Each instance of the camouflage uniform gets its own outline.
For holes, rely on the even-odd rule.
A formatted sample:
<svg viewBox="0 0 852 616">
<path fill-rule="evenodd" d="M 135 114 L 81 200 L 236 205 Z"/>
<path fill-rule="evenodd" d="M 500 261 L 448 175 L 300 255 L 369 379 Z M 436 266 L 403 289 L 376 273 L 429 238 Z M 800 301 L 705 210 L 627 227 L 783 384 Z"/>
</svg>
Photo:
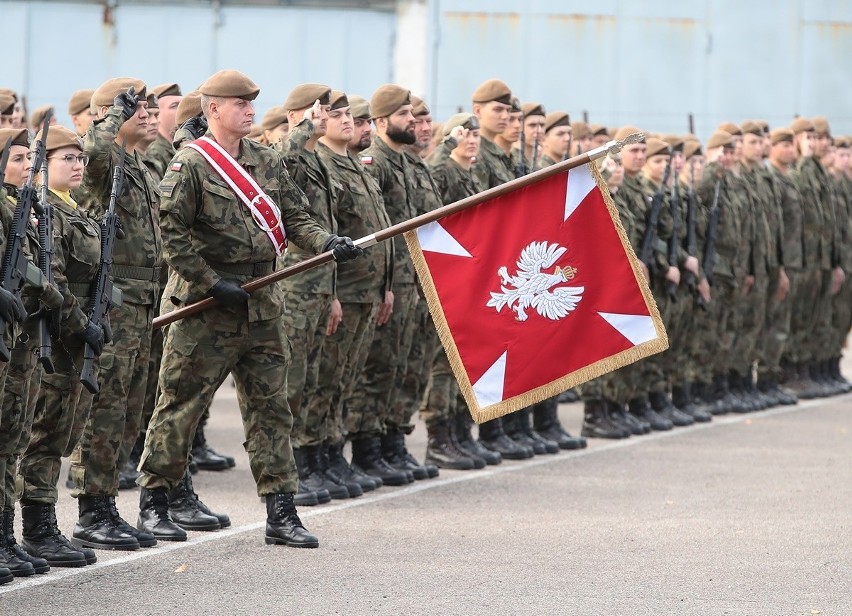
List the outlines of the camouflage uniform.
<svg viewBox="0 0 852 616">
<path fill-rule="evenodd" d="M 309 393 L 317 388 L 319 361 L 325 339 L 331 304 L 336 292 L 336 268 L 333 262 L 283 280 L 284 298 L 287 309 L 284 318 L 286 336 L 291 344 L 291 355 L 288 373 L 288 401 L 294 420 L 292 435 L 293 446 L 298 447 L 320 442 L 325 431 L 326 410 L 312 404 Z M 305 193 L 308 202 L 307 213 L 329 233 L 337 233 L 337 224 L 334 212 L 337 199 L 344 188 L 332 178 L 316 154 L 304 148 L 313 133 L 313 123 L 306 118 L 291 130 L 287 139 L 275 146 L 281 153 L 296 185 Z M 307 251 L 291 246 L 281 261 L 286 268 L 314 255 Z"/>
<path fill-rule="evenodd" d="M 840 357 L 848 334 L 852 325 L 852 180 L 847 177 L 837 177 L 832 175 L 832 180 L 835 198 L 835 216 L 837 232 L 837 261 L 846 274 L 846 278 L 840 290 L 832 299 L 832 336 L 830 351 L 835 360 Z"/>
<path fill-rule="evenodd" d="M 156 138 L 146 149 L 143 156 L 144 161 L 151 173 L 153 177 L 159 179 L 163 177 L 171 160 L 174 156 L 176 152 L 175 148 L 171 141 L 158 134 Z"/>
<path fill-rule="evenodd" d="M 229 372 L 234 374 L 246 436 L 245 446 L 259 495 L 297 491 L 298 481 L 290 440 L 293 419 L 287 401 L 287 366 L 291 349 L 283 331 L 284 291 L 278 283 L 253 292 L 246 304 L 233 307 L 219 306 L 169 325 L 160 377 L 161 394 L 147 433 L 138 483 L 147 488 L 174 487 L 183 477 L 191 447 L 191 439 L 200 418 Z M 171 270 L 165 298 L 177 307 L 201 300 L 222 277 L 242 282 L 274 270 L 276 249 L 229 186 L 196 150 L 182 149 L 159 186 L 162 194 L 161 224 L 164 240 L 164 254 Z M 278 152 L 243 138 L 236 159 L 280 208 L 289 241 L 318 254 L 330 235 L 306 214 L 307 200 L 289 176 Z"/>
<path fill-rule="evenodd" d="M 376 330 L 360 380 L 351 400 L 347 401 L 348 411 L 346 423 L 350 439 L 367 438 L 385 433 L 385 423 L 391 416 L 391 409 L 399 390 L 399 380 L 403 376 L 416 325 L 416 307 L 419 300 L 414 267 L 403 237 L 394 237 L 394 308 L 389 322 Z M 361 152 L 361 160 L 368 172 L 378 181 L 387 213 L 392 225 L 410 219 L 417 215 L 417 207 L 414 201 L 414 188 L 417 182 L 412 165 L 405 155 L 392 150 L 378 135 L 370 147 Z"/>
<path fill-rule="evenodd" d="M 497 144 L 482 136 L 478 158 L 472 169 L 479 186 L 484 190 L 495 187 L 515 179 L 514 170 L 511 157 L 507 155 Z"/>
<path fill-rule="evenodd" d="M 313 441 L 306 439 L 303 445 L 316 445 L 322 442 L 339 443 L 344 438 L 343 408 L 348 398 L 352 396 L 358 378 L 362 372 L 374 336 L 376 311 L 386 292 L 392 290 L 394 258 L 394 242 L 382 242 L 366 249 L 364 257 L 338 265 L 337 280 L 337 296 L 343 309 L 343 318 L 334 334 L 327 336 L 322 349 L 316 388 L 309 396 L 309 406 L 327 414 L 324 433 Z M 390 226 L 381 191 L 376 181 L 352 154 L 339 155 L 320 142 L 316 149 L 317 155 L 332 177 L 348 189 L 340 194 L 336 212 L 339 233 L 355 238 L 363 237 Z"/>
</svg>

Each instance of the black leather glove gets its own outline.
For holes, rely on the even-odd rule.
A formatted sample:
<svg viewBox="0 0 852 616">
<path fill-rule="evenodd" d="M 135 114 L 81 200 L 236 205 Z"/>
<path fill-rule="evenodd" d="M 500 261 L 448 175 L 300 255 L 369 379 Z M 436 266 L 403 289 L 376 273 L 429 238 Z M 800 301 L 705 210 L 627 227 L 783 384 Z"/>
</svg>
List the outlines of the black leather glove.
<svg viewBox="0 0 852 616">
<path fill-rule="evenodd" d="M 22 322 L 27 316 L 26 311 L 21 301 L 14 294 L 0 286 L 0 316 L 7 322 Z"/>
<path fill-rule="evenodd" d="M 326 241 L 322 250 L 324 252 L 331 250 L 335 261 L 341 263 L 355 259 L 363 254 L 363 249 L 355 245 L 350 237 L 342 237 L 332 234 Z"/>
<path fill-rule="evenodd" d="M 213 286 L 210 290 L 210 295 L 223 305 L 228 306 L 235 306 L 245 304 L 251 295 L 240 287 L 239 283 L 229 280 L 222 279 Z"/>
<path fill-rule="evenodd" d="M 116 96 L 113 105 L 121 109 L 125 120 L 130 119 L 136 112 L 139 98 L 135 93 L 135 89 L 131 86 L 127 91 Z"/>
<path fill-rule="evenodd" d="M 99 356 L 102 352 L 104 345 L 104 333 L 102 328 L 91 321 L 88 321 L 82 333 L 83 340 L 92 348 L 96 356 Z"/>
<path fill-rule="evenodd" d="M 192 135 L 193 139 L 197 139 L 205 135 L 208 129 L 208 125 L 206 117 L 202 116 L 198 116 L 189 119 L 180 127 L 187 131 Z"/>
</svg>

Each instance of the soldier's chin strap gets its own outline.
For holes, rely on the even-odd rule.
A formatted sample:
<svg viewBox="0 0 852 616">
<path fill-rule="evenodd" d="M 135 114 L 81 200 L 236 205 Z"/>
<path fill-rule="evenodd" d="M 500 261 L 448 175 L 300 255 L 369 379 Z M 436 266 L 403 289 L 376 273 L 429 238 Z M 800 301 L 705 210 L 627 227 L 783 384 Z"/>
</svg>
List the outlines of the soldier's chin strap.
<svg viewBox="0 0 852 616">
<path fill-rule="evenodd" d="M 601 146 L 587 152 L 589 160 L 595 160 L 609 154 L 617 154 L 626 146 L 642 142 L 645 138 L 645 134 L 641 132 L 637 132 L 629 135 L 621 140 L 612 140 Z"/>
</svg>

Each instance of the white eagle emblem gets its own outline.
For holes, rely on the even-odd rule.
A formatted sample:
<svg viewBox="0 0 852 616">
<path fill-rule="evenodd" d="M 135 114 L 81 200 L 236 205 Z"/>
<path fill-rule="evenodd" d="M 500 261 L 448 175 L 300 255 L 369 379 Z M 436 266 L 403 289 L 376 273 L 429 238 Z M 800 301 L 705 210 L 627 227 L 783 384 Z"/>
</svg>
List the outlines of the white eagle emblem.
<svg viewBox="0 0 852 616">
<path fill-rule="evenodd" d="M 501 282 L 501 293 L 491 292 L 491 298 L 487 303 L 487 307 L 494 307 L 499 313 L 506 305 L 517 314 L 516 319 L 521 322 L 526 321 L 528 316 L 525 310 L 532 307 L 543 317 L 552 320 L 560 320 L 574 310 L 582 298 L 584 287 L 553 287 L 573 279 L 577 272 L 576 268 L 569 266 L 555 268 L 551 274 L 541 271 L 554 265 L 558 259 L 567 252 L 567 248 L 544 242 L 533 242 L 522 250 L 517 266 L 517 275 L 510 276 L 505 266 L 499 268 L 498 272 Z"/>
</svg>

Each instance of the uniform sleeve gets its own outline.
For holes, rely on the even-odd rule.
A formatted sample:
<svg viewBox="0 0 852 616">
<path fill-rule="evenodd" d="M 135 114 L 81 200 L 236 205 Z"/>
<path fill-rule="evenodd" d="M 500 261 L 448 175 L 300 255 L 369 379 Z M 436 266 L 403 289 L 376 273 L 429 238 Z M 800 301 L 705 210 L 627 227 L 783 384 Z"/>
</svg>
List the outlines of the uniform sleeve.
<svg viewBox="0 0 852 616">
<path fill-rule="evenodd" d="M 324 244 L 331 235 L 318 224 L 306 211 L 307 199 L 302 191 L 296 186 L 282 161 L 280 161 L 278 170 L 279 190 L 276 201 L 279 205 L 288 240 L 292 242 L 304 250 L 319 254 Z"/>
<path fill-rule="evenodd" d="M 66 232 L 65 226 L 69 223 L 54 214 L 53 219 L 53 254 L 51 260 L 51 267 L 55 285 L 63 296 L 62 313 L 62 325 L 75 333 L 83 331 L 86 325 L 88 318 L 81 307 L 77 298 L 69 289 L 66 274 L 68 254 L 72 251 L 69 241 L 71 234 Z"/>
<path fill-rule="evenodd" d="M 93 177 L 106 177 L 110 175 L 111 153 L 118 132 L 124 122 L 123 111 L 116 107 L 111 107 L 104 118 L 95 121 L 85 135 L 84 144 L 84 151 L 89 157 L 89 163 L 86 169 L 86 175 Z"/>
</svg>

